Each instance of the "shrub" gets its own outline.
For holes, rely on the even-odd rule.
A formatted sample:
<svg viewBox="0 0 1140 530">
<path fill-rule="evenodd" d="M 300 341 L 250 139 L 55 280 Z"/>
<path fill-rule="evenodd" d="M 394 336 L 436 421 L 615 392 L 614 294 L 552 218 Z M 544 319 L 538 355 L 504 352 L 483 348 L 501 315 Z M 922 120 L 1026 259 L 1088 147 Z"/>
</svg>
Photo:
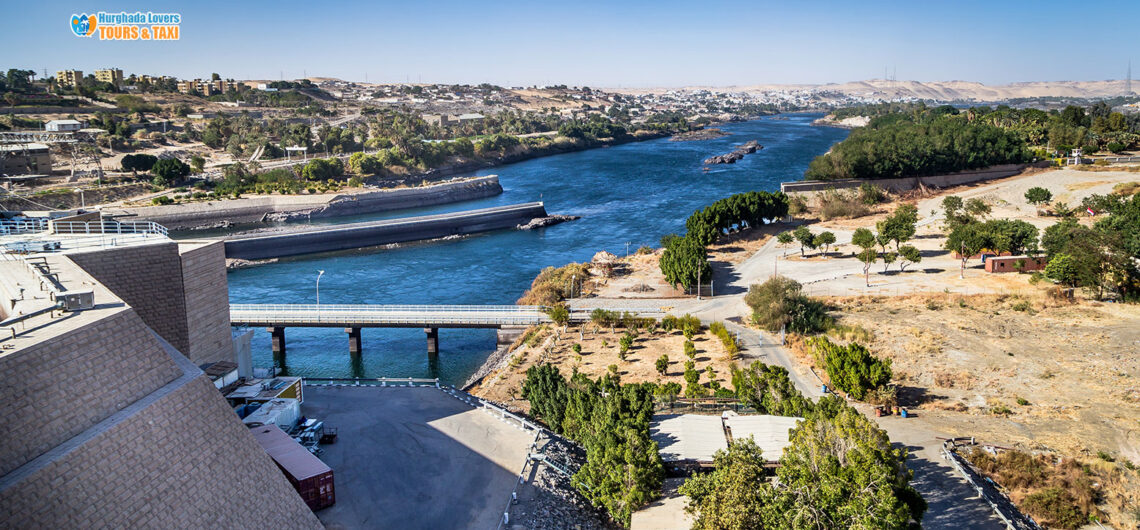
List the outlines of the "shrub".
<svg viewBox="0 0 1140 530">
<path fill-rule="evenodd" d="M 690 360 L 695 359 L 696 349 L 694 343 L 688 340 L 686 340 L 683 345 L 683 349 L 685 356 L 689 358 Z"/>
<path fill-rule="evenodd" d="M 1076 505 L 1076 499 L 1067 491 L 1059 487 L 1051 487 L 1027 496 L 1021 505 L 1023 510 L 1051 527 L 1066 529 L 1075 529 L 1080 527 L 1083 523 L 1087 522 Z"/>
<path fill-rule="evenodd" d="M 710 324 L 709 329 L 712 333 L 720 339 L 726 350 L 727 356 L 729 360 L 733 359 L 740 351 L 739 345 L 735 337 L 725 326 L 722 322 L 717 321 Z"/>
<path fill-rule="evenodd" d="M 869 206 L 882 202 L 885 198 L 885 194 L 882 188 L 869 182 L 865 182 L 860 185 L 859 192 L 859 198 L 862 203 Z"/>
<path fill-rule="evenodd" d="M 157 205 L 166 205 L 173 204 L 175 201 L 168 196 L 163 195 L 163 196 L 154 197 L 152 200 L 152 204 Z"/>
<path fill-rule="evenodd" d="M 572 351 L 576 354 L 580 355 L 582 351 L 582 346 L 578 343 L 574 343 L 571 347 Z"/>
<path fill-rule="evenodd" d="M 753 284 L 745 297 L 745 302 L 753 311 L 752 316 L 753 322 L 765 329 L 772 332 L 778 331 L 783 327 L 792 332 L 806 334 L 822 332 L 830 326 L 833 321 L 822 304 L 801 294 L 801 285 L 794 280 L 781 276 L 775 276 L 761 284 Z"/>
<path fill-rule="evenodd" d="M 663 376 L 667 373 L 669 363 L 669 359 L 667 355 L 663 354 L 657 359 L 656 364 L 656 368 L 659 374 Z"/>
<path fill-rule="evenodd" d="M 634 341 L 634 337 L 632 333 L 626 332 L 619 340 L 619 358 L 624 361 L 627 353 L 632 346 Z"/>
<path fill-rule="evenodd" d="M 892 375 L 890 359 L 877 359 L 864 347 L 857 343 L 841 346 L 833 343 L 825 337 L 818 337 L 810 340 L 815 356 L 820 358 L 833 385 L 851 395 L 854 399 L 863 400 L 871 390 L 876 390 L 888 384 Z"/>
<path fill-rule="evenodd" d="M 817 194 L 818 212 L 822 220 L 827 220 L 841 218 L 855 218 L 865 216 L 872 212 L 867 204 L 875 204 L 865 202 L 861 197 L 860 193 L 845 192 L 840 190 L 829 189 Z"/>
<path fill-rule="evenodd" d="M 583 280 L 589 277 L 589 264 L 570 263 L 562 267 L 548 267 L 544 269 L 537 275 L 530 288 L 516 302 L 521 305 L 535 305 L 552 306 L 567 298 L 570 294 L 572 279 L 578 285 L 584 284 Z"/>
<path fill-rule="evenodd" d="M 569 322 L 570 316 L 569 308 L 564 304 L 556 304 L 556 305 L 549 307 L 544 310 L 554 323 L 560 326 L 564 326 Z"/>
</svg>

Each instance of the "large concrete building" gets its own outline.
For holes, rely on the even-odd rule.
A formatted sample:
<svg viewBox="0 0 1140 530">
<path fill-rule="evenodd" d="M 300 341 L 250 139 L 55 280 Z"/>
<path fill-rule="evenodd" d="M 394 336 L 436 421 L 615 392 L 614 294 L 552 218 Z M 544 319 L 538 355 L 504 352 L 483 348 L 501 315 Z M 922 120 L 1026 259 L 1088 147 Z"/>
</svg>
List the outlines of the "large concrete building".
<svg viewBox="0 0 1140 530">
<path fill-rule="evenodd" d="M 4 436 L 0 436 L 0 528 L 158 527 L 165 528 L 320 528 L 320 523 L 200 368 L 233 359 L 223 249 L 221 243 L 171 241 L 160 227 L 150 224 L 84 224 L 84 217 L 46 221 L 0 221 L 0 363 L 0 417 L 4 417 Z"/>
<path fill-rule="evenodd" d="M 50 174 L 52 170 L 52 161 L 49 146 L 44 144 L 34 143 L 25 143 L 21 144 L 10 144 L 0 145 L 0 175 L 12 176 L 34 174 Z"/>
<path fill-rule="evenodd" d="M 100 82 L 109 83 L 113 85 L 117 88 L 120 88 L 123 84 L 124 77 L 121 69 L 112 68 L 97 70 L 94 73 L 95 79 Z"/>
<path fill-rule="evenodd" d="M 79 70 L 63 70 L 57 71 L 56 78 L 56 83 L 63 87 L 75 87 L 83 78 L 83 72 Z"/>
</svg>

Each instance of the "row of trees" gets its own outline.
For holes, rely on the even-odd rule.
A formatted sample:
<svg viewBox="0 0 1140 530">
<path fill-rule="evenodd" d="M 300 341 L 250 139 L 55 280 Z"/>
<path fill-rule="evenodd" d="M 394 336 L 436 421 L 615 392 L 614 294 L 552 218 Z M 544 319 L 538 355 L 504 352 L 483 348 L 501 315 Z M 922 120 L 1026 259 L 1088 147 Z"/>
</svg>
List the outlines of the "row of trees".
<svg viewBox="0 0 1140 530">
<path fill-rule="evenodd" d="M 721 236 L 730 230 L 761 226 L 767 221 L 772 221 L 785 217 L 788 212 L 788 198 L 783 192 L 774 193 L 753 191 L 734 195 L 716 201 L 703 209 L 695 211 L 686 221 L 687 236 L 704 246 L 714 243 Z"/>
<path fill-rule="evenodd" d="M 739 193 L 719 200 L 700 210 L 695 211 L 686 221 L 687 234 L 681 238 L 672 234 L 662 238 L 662 246 L 666 248 L 658 263 L 668 283 L 688 288 L 699 283 L 702 278 L 711 279 L 711 266 L 708 262 L 706 247 L 730 230 L 762 226 L 765 222 L 777 220 L 788 214 L 788 197 L 781 192 L 754 192 Z"/>
<path fill-rule="evenodd" d="M 580 493 L 597 507 L 604 508 L 614 520 L 628 527 L 632 513 L 655 498 L 664 478 L 664 467 L 659 455 L 657 444 L 650 438 L 649 425 L 653 412 L 653 398 L 656 385 L 651 383 L 622 385 L 615 372 L 594 380 L 576 372 L 568 381 L 553 365 L 542 364 L 530 367 L 523 385 L 523 397 L 531 403 L 531 412 L 553 431 L 577 442 L 586 449 L 586 462 L 573 476 L 571 482 Z"/>
<path fill-rule="evenodd" d="M 890 114 L 873 119 L 869 125 L 855 130 L 843 141 L 833 147 L 831 151 L 815 158 L 805 173 L 805 178 L 811 180 L 858 179 L 878 179 L 933 175 L 1003 164 L 1028 162 L 1032 157 L 1024 139 L 1014 132 L 980 122 L 970 121 L 956 114 L 928 112 L 916 116 L 908 114 Z"/>
<path fill-rule="evenodd" d="M 1085 202 L 1095 207 L 1099 214 L 1108 213 L 1091 227 L 1080 224 L 1075 218 L 1070 216 L 1045 229 L 1040 242 L 1049 261 L 1045 271 L 1047 277 L 1070 287 L 1085 287 L 1095 292 L 1098 299 L 1106 293 L 1114 293 L 1123 301 L 1140 301 L 1140 268 L 1136 265 L 1140 259 L 1140 194 L 1128 198 L 1117 195 L 1093 196 Z"/>
</svg>

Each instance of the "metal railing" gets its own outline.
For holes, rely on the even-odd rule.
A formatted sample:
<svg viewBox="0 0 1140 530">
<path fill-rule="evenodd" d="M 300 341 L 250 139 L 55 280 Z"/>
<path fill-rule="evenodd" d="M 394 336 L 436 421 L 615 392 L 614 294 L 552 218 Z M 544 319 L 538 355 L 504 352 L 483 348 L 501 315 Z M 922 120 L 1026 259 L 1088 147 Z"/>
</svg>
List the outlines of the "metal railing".
<svg viewBox="0 0 1140 530">
<path fill-rule="evenodd" d="M 17 235 L 39 233 L 48 230 L 48 219 L 44 218 L 31 218 L 29 219 L 10 219 L 0 220 L 0 235 Z"/>
<path fill-rule="evenodd" d="M 407 312 L 411 311 L 440 312 L 473 312 L 488 313 L 492 312 L 513 313 L 529 313 L 541 312 L 543 306 L 509 305 L 441 305 L 419 304 L 408 305 L 398 304 L 256 304 L 230 304 L 231 312 L 240 311 L 275 312 L 310 311 L 344 311 L 382 313 L 387 312 Z"/>
<path fill-rule="evenodd" d="M 94 235 L 117 234 L 135 234 L 168 236 L 168 229 L 158 223 L 141 221 L 127 222 L 103 220 L 90 222 L 74 221 L 48 221 L 50 233 L 61 235 Z"/>
<path fill-rule="evenodd" d="M 437 324 L 474 325 L 535 325 L 553 322 L 542 306 L 494 305 L 377 305 L 313 304 L 231 304 L 230 317 L 232 325 L 308 325 L 312 326 L 367 325 L 421 325 Z M 570 314 L 571 321 L 589 321 L 592 308 L 574 309 Z M 629 312 L 642 316 L 662 314 L 659 310 L 641 309 Z"/>
<path fill-rule="evenodd" d="M 57 221 L 44 218 L 30 218 L 28 219 L 12 219 L 0 220 L 0 235 L 20 235 L 48 233 L 58 235 L 76 235 L 135 234 L 168 236 L 167 228 L 157 223 L 151 222 L 123 222 L 107 220 L 85 222 L 81 221 Z"/>
</svg>

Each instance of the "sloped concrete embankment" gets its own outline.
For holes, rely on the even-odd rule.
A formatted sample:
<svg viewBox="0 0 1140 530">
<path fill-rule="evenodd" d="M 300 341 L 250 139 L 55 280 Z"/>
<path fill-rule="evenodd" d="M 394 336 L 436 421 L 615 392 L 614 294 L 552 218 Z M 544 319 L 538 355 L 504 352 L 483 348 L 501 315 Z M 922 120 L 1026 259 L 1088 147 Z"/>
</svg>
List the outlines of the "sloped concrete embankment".
<svg viewBox="0 0 1140 530">
<path fill-rule="evenodd" d="M 230 239 L 225 241 L 226 257 L 254 260 L 351 249 L 387 244 L 440 238 L 516 227 L 537 217 L 547 216 L 543 202 L 530 203 L 444 214 L 312 228 L 287 233 Z"/>
<path fill-rule="evenodd" d="M 423 187 L 388 189 L 348 194 L 304 195 L 272 195 L 248 197 L 239 199 L 174 205 L 127 208 L 110 212 L 117 216 L 127 216 L 141 220 L 153 221 L 176 231 L 210 228 L 264 222 L 310 219 L 363 214 L 452 203 L 500 195 L 503 191 L 496 175 L 471 179 L 455 180 Z"/>
</svg>

